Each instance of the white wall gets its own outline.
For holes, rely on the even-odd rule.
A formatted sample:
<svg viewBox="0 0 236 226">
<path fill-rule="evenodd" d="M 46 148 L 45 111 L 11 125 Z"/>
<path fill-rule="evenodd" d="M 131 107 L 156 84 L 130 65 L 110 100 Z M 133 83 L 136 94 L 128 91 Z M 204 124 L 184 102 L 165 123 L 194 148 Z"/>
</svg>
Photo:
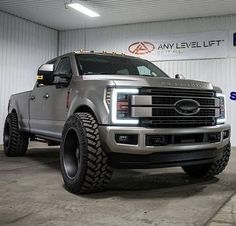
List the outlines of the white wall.
<svg viewBox="0 0 236 226">
<path fill-rule="evenodd" d="M 158 39 L 158 37 L 174 34 L 215 31 L 236 29 L 236 15 L 234 16 L 225 16 L 204 18 L 190 19 L 174 21 L 148 23 L 100 28 L 88 29 L 86 33 L 86 45 L 85 42 L 85 31 L 83 30 L 62 31 L 59 35 L 59 50 L 60 54 L 71 51 L 83 49 L 90 50 L 126 52 L 127 50 L 127 41 L 133 41 L 135 37 L 137 41 L 147 40 L 147 38 L 154 38 Z M 216 85 L 220 86 L 227 95 L 228 113 L 228 121 L 232 126 L 232 144 L 236 147 L 236 102 L 230 101 L 229 98 L 230 91 L 236 91 L 236 58 L 231 58 L 230 57 L 223 59 L 213 59 L 169 61 L 154 62 L 170 75 L 173 76 L 178 73 L 184 74 L 188 78 L 204 80 L 209 81 Z"/>
<path fill-rule="evenodd" d="M 127 40 L 131 40 L 133 42 L 134 38 L 138 41 L 148 38 L 157 38 L 167 34 L 168 35 L 186 33 L 205 32 L 210 31 L 229 30 L 236 27 L 236 15 L 234 16 L 226 16 L 203 18 L 181 20 L 160 22 L 147 23 L 139 24 L 116 26 L 97 28 L 88 29 L 86 33 L 87 40 L 86 41 L 86 46 L 84 45 L 85 33 L 83 29 L 78 30 L 64 31 L 60 32 L 60 48 L 59 52 L 63 53 L 71 51 L 83 49 L 92 50 L 99 50 L 110 51 L 111 49 L 119 51 L 127 52 Z M 119 49 L 116 49 L 116 46 L 119 46 Z"/>
<path fill-rule="evenodd" d="M 10 15 L 2 12 L 0 12 L 0 145 L 2 142 L 3 128 L 5 119 L 7 112 L 7 108 L 9 97 L 11 94 L 32 89 L 36 79 L 37 68 L 43 63 L 57 55 L 57 31 L 50 29 Z"/>
</svg>

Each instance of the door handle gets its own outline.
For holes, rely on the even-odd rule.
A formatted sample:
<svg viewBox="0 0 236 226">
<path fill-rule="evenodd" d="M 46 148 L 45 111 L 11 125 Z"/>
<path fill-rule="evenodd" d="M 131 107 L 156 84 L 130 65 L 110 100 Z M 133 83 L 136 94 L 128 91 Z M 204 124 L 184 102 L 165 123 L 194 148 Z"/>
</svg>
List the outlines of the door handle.
<svg viewBox="0 0 236 226">
<path fill-rule="evenodd" d="M 35 96 L 33 95 L 32 94 L 30 98 L 32 101 L 35 100 Z"/>
<path fill-rule="evenodd" d="M 43 98 L 48 99 L 49 98 L 49 94 L 45 94 L 43 97 Z"/>
</svg>

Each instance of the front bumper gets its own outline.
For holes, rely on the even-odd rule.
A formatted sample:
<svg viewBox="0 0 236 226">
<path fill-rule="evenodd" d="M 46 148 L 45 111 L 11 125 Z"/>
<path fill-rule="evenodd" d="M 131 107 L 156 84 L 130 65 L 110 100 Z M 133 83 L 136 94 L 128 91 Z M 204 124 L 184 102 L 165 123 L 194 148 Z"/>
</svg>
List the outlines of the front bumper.
<svg viewBox="0 0 236 226">
<path fill-rule="evenodd" d="M 151 154 L 161 152 L 176 152 L 191 151 L 211 149 L 221 149 L 229 143 L 230 139 L 230 133 L 228 138 L 223 139 L 223 131 L 230 131 L 230 125 L 226 124 L 220 125 L 207 127 L 187 128 L 158 128 L 154 129 L 138 127 L 106 126 L 99 126 L 99 131 L 102 142 L 105 148 L 106 152 L 143 155 Z M 213 143 L 201 142 L 203 143 L 195 143 L 173 144 L 162 146 L 146 146 L 146 135 L 187 135 L 192 134 L 197 136 L 199 134 L 218 133 L 216 132 L 221 132 L 221 137 L 219 142 Z M 116 134 L 138 134 L 138 145 L 123 144 L 117 143 L 115 139 Z"/>
<path fill-rule="evenodd" d="M 138 127 L 107 126 L 99 126 L 99 130 L 102 142 L 105 150 L 115 166 L 122 164 L 129 168 L 143 168 L 169 166 L 173 166 L 191 164 L 201 164 L 213 161 L 222 156 L 222 152 L 225 146 L 229 144 L 230 140 L 230 126 L 226 124 L 208 127 L 186 128 L 160 128 L 154 129 Z M 182 137 L 192 135 L 193 137 L 201 134 L 204 136 L 212 133 L 219 133 L 220 135 L 218 142 L 211 143 L 209 142 L 182 143 L 174 144 L 168 144 L 161 146 L 147 146 L 146 139 L 148 135 L 165 135 L 180 136 Z M 115 134 L 137 134 L 138 138 L 137 145 L 125 144 L 116 143 Z M 223 131 L 229 131 L 227 138 L 224 138 Z"/>
</svg>

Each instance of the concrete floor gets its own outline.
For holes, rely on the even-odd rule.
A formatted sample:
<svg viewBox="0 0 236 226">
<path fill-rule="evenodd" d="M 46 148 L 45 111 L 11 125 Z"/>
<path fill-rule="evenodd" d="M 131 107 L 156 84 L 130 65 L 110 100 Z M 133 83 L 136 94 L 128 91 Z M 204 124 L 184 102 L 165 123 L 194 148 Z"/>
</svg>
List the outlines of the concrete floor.
<svg viewBox="0 0 236 226">
<path fill-rule="evenodd" d="M 71 194 L 64 189 L 62 178 L 60 173 L 59 156 L 59 149 L 55 148 L 49 148 L 35 143 L 30 146 L 30 149 L 25 157 L 10 158 L 6 158 L 1 150 L 0 153 L 0 225 L 20 225 L 24 226 L 41 225 L 66 225 L 70 226 L 77 225 L 87 226 L 91 225 L 102 226 L 107 225 L 111 226 L 116 225 L 164 225 L 168 226 L 175 225 L 213 225 L 217 226 L 236 225 L 236 195 L 236 153 L 233 151 L 229 165 L 224 173 L 210 180 L 196 179 L 192 179 L 185 175 L 180 168 L 148 170 L 125 170 L 115 171 L 112 182 L 109 187 L 109 191 L 97 194 L 78 196 Z"/>
</svg>

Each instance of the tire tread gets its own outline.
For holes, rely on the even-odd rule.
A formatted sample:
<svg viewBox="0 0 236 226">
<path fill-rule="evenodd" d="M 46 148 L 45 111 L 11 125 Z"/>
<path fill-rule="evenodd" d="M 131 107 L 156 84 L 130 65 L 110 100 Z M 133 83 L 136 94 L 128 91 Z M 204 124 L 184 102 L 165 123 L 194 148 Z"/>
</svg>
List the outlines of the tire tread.
<svg viewBox="0 0 236 226">
<path fill-rule="evenodd" d="M 221 158 L 212 163 L 203 165 L 185 166 L 182 167 L 185 172 L 190 176 L 199 178 L 201 177 L 210 178 L 215 176 L 223 172 L 227 165 L 228 164 L 231 150 L 231 146 L 230 143 L 227 145 L 226 145 L 223 151 L 223 154 Z"/>
<path fill-rule="evenodd" d="M 68 120 L 68 124 L 73 122 L 74 125 L 79 126 L 78 121 L 80 121 L 83 128 L 80 128 L 81 134 L 80 134 L 85 142 L 84 146 L 86 150 L 84 151 L 83 156 L 86 163 L 84 167 L 81 171 L 83 171 L 80 176 L 80 182 L 65 184 L 68 190 L 74 193 L 92 193 L 102 191 L 104 190 L 110 181 L 112 176 L 112 170 L 110 166 L 108 158 L 101 145 L 97 122 L 95 118 L 92 114 L 84 112 L 76 113 L 71 116 Z M 64 178 L 65 183 L 68 180 Z M 66 124 L 64 128 L 67 128 Z M 65 175 L 62 176 L 65 177 Z"/>
<path fill-rule="evenodd" d="M 11 157 L 20 156 L 24 156 L 28 148 L 29 138 L 27 134 L 19 130 L 18 123 L 17 113 L 13 112 L 9 114 L 8 115 L 6 119 L 6 123 L 9 123 L 9 125 L 11 132 L 10 142 L 9 147 L 6 147 L 5 143 L 4 146 L 4 151 L 6 155 L 6 156 Z"/>
</svg>

